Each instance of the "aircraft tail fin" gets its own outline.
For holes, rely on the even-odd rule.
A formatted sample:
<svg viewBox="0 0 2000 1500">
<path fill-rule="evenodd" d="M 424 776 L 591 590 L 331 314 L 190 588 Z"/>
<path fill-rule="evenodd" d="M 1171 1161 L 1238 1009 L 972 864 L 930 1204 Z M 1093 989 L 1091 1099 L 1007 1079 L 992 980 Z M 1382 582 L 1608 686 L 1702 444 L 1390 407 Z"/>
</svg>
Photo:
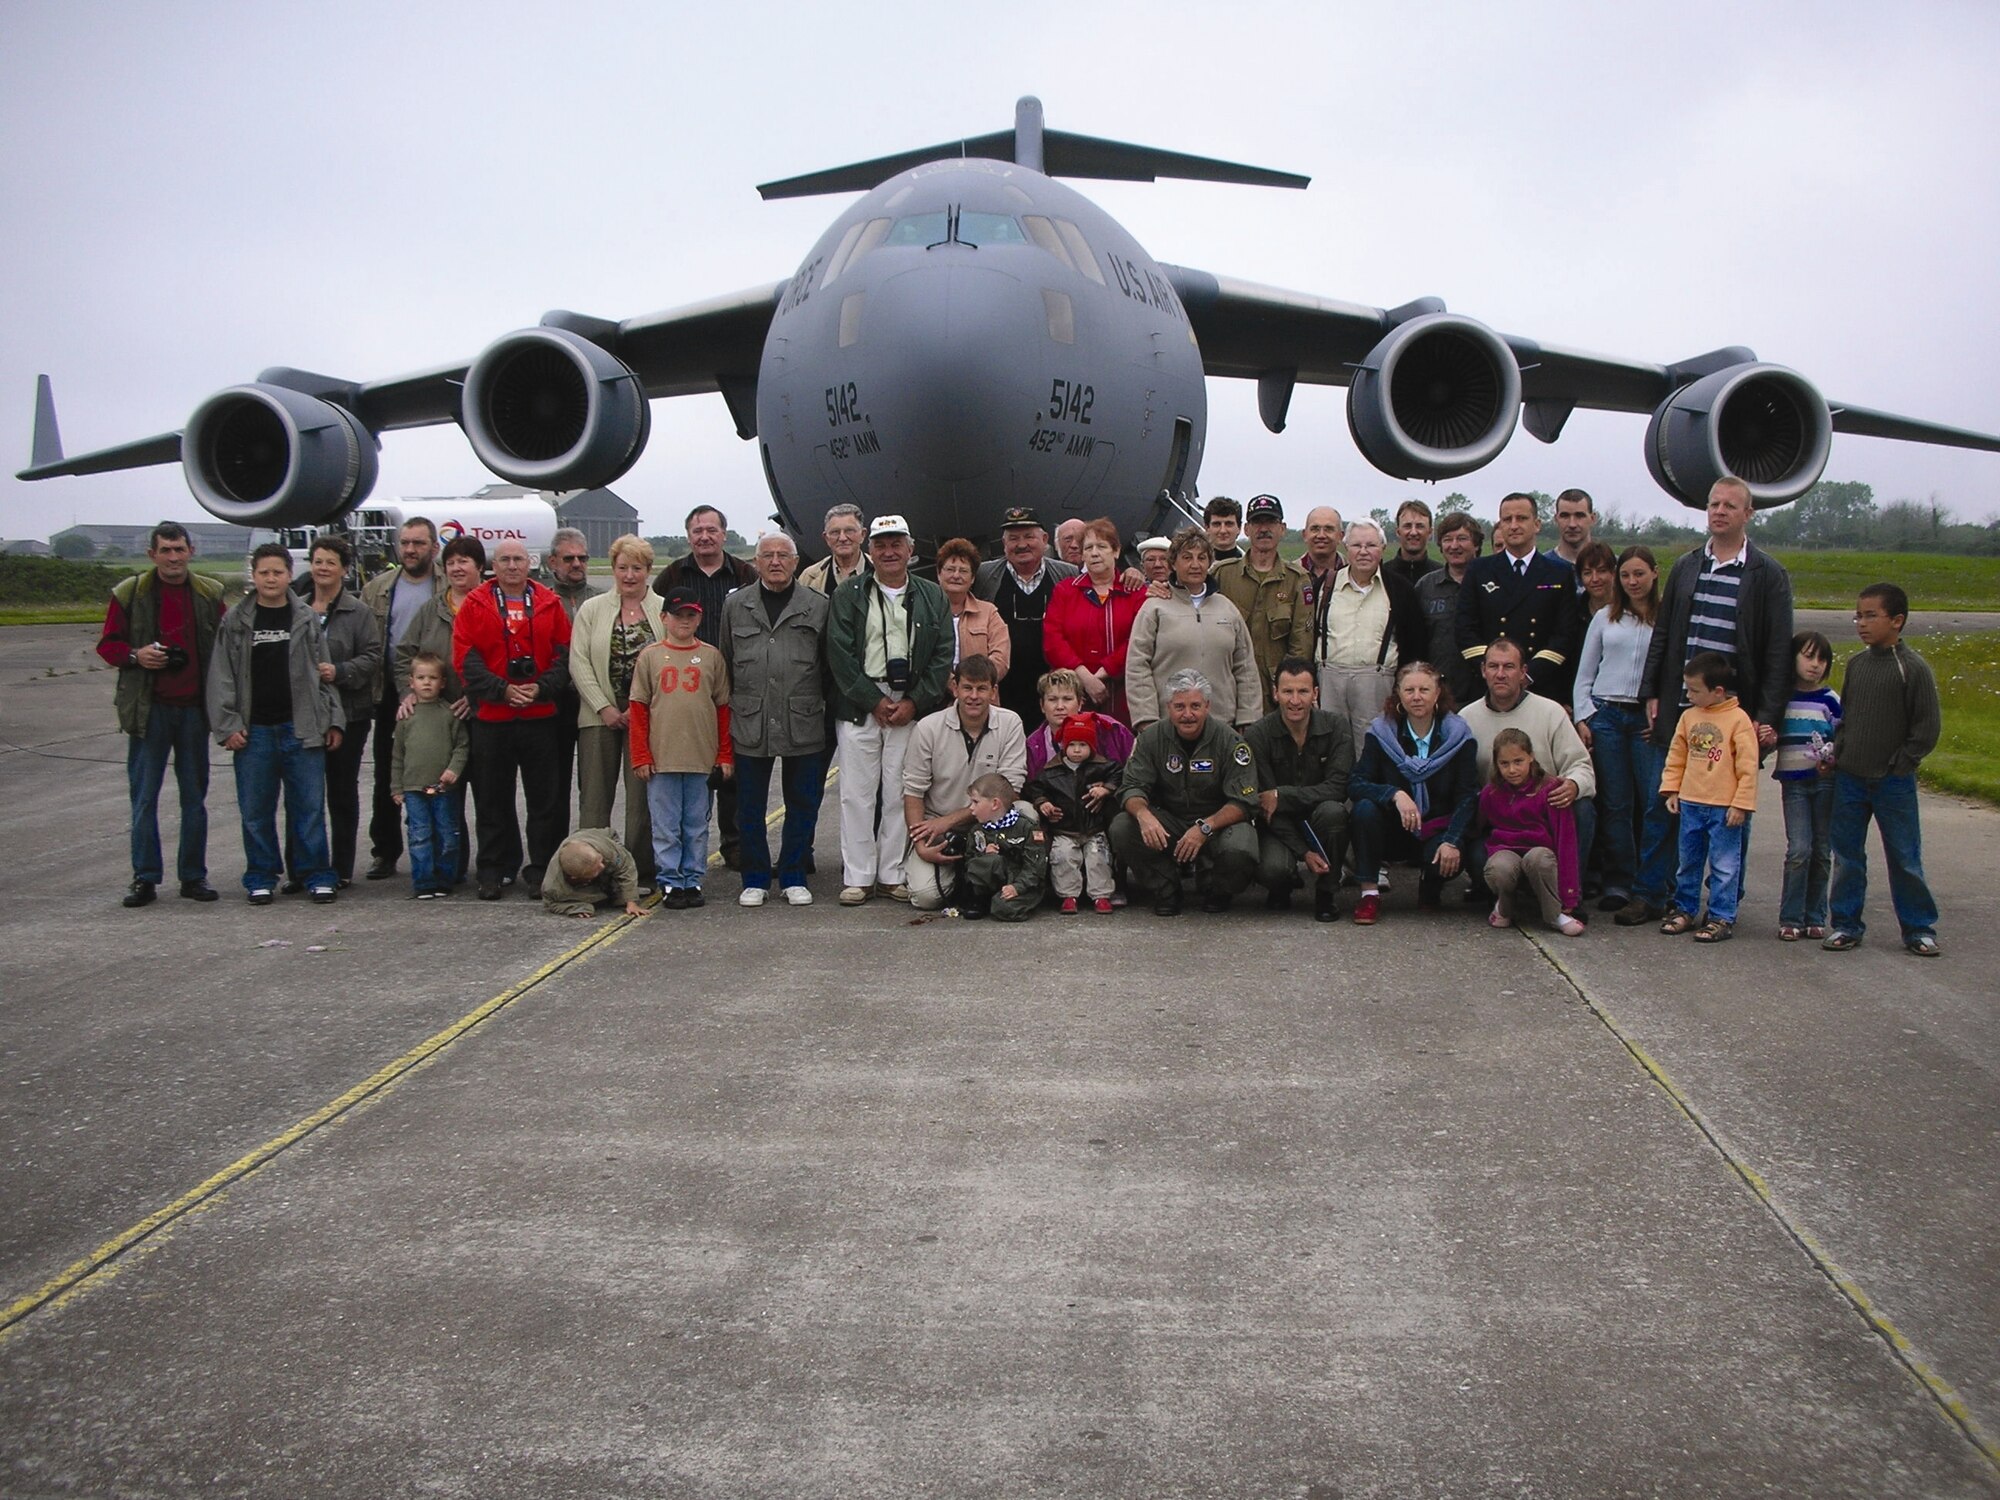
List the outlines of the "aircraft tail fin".
<svg viewBox="0 0 2000 1500">
<path fill-rule="evenodd" d="M 31 467 L 61 463 L 64 455 L 58 427 L 50 377 L 46 374 L 38 375 L 31 458 Z"/>
<path fill-rule="evenodd" d="M 931 162 L 958 157 L 979 157 L 1012 161 L 1050 176 L 1128 181 L 1153 181 L 1162 177 L 1214 182 L 1304 189 L 1309 177 L 1209 158 L 1044 128 L 1041 101 L 1030 96 L 1017 101 L 1015 128 L 958 140 L 759 185 L 760 196 L 767 200 L 869 190 L 901 172 Z"/>
</svg>

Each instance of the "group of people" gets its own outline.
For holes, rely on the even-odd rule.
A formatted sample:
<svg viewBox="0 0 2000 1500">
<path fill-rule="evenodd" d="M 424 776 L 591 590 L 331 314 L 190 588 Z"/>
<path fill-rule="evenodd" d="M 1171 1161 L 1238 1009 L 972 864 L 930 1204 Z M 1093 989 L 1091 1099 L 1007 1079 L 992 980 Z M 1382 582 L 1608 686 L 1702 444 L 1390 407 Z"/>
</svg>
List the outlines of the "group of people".
<svg viewBox="0 0 2000 1500">
<path fill-rule="evenodd" d="M 1032 509 L 1009 510 L 993 560 L 964 538 L 940 544 L 925 578 L 904 518 L 837 506 L 825 517 L 826 558 L 803 569 L 792 537 L 768 533 L 748 562 L 725 553 L 723 516 L 704 505 L 687 517 L 690 554 L 657 571 L 647 542 L 623 536 L 610 549 L 612 589 L 593 593 L 582 535 L 559 532 L 542 582 L 520 543 L 460 538 L 441 549 L 427 520 L 401 528 L 398 567 L 350 594 L 344 541 L 322 537 L 297 589 L 282 547 L 253 556 L 252 593 L 224 615 L 219 587 L 191 572 L 182 528 L 155 528 L 151 568 L 114 594 L 99 651 L 120 670 L 119 715 L 131 742 L 133 906 L 151 901 L 163 875 L 155 809 L 170 756 L 182 791 L 180 893 L 204 901 L 207 736 L 235 754 L 250 901 L 291 888 L 331 901 L 356 863 L 361 746 L 376 734 L 370 879 L 393 875 L 407 834 L 414 896 L 434 899 L 471 879 L 484 900 L 518 883 L 552 910 L 583 916 L 657 886 L 669 909 L 703 905 L 713 816 L 744 907 L 811 904 L 814 837 L 830 771 L 837 765 L 842 905 L 883 898 L 1017 922 L 1043 906 L 1108 913 L 1134 899 L 1170 916 L 1190 897 L 1219 912 L 1257 883 L 1274 909 L 1310 885 L 1314 917 L 1334 921 L 1343 877 L 1354 882 L 1353 922 L 1379 922 L 1393 866 L 1415 864 L 1420 908 L 1461 875 L 1495 927 L 1512 925 L 1526 896 L 1553 930 L 1582 935 L 1589 895 L 1618 921 L 1721 942 L 1734 932 L 1760 762 L 1774 754 L 1788 836 L 1778 935 L 1846 949 L 1861 941 L 1867 821 L 1880 822 L 1905 945 L 1936 953 L 1936 911 L 1922 878 L 1913 771 L 1937 738 L 1937 695 L 1927 667 L 1899 638 L 1908 602 L 1889 584 L 1863 595 L 1856 622 L 1868 649 L 1835 697 L 1825 639 L 1794 635 L 1789 578 L 1748 536 L 1749 489 L 1726 478 L 1710 493 L 1707 540 L 1662 577 L 1650 551 L 1595 543 L 1591 497 L 1568 490 L 1556 502 L 1557 547 L 1543 553 L 1534 497 L 1503 498 L 1492 529 L 1409 500 L 1386 528 L 1321 506 L 1304 516 L 1305 555 L 1283 560 L 1284 508 L 1275 496 L 1210 501 L 1202 525 L 1128 547 L 1110 520 L 1065 520 L 1052 539 Z M 765 827 L 774 776 L 784 805 L 775 864 Z M 273 822 L 281 787 L 289 829 L 281 850 Z M 569 834 L 573 773 L 582 832 Z M 623 787 L 622 839 L 609 831 Z"/>
</svg>

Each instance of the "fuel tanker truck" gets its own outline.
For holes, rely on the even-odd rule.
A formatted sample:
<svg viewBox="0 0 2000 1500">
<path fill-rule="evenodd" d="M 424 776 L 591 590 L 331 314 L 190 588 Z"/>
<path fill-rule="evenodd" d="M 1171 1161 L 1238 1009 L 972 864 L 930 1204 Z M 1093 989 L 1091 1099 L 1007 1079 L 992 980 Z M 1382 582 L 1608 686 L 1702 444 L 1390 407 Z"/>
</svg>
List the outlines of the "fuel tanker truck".
<svg viewBox="0 0 2000 1500">
<path fill-rule="evenodd" d="M 357 577 L 364 580 L 397 563 L 396 540 L 401 527 L 412 518 L 428 519 L 437 527 L 440 546 L 460 536 L 474 536 L 484 544 L 489 560 L 499 541 L 520 540 L 529 552 L 531 565 L 540 568 L 559 523 L 550 496 L 496 485 L 471 497 L 406 497 L 367 504 L 347 514 L 338 524 L 253 531 L 251 547 L 278 540 L 293 553 L 295 578 L 306 575 L 313 543 L 322 534 L 344 535 L 355 549 Z"/>
</svg>

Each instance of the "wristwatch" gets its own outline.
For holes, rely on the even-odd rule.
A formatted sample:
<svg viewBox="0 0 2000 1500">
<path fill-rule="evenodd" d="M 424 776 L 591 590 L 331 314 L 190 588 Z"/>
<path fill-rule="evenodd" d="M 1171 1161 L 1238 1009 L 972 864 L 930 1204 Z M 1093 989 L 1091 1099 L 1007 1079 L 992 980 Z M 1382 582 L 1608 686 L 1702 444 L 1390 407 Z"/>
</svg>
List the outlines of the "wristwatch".
<svg viewBox="0 0 2000 1500">
<path fill-rule="evenodd" d="M 1214 831 L 1207 819 L 1197 819 L 1195 826 L 1202 834 L 1205 840 L 1212 839 Z"/>
</svg>

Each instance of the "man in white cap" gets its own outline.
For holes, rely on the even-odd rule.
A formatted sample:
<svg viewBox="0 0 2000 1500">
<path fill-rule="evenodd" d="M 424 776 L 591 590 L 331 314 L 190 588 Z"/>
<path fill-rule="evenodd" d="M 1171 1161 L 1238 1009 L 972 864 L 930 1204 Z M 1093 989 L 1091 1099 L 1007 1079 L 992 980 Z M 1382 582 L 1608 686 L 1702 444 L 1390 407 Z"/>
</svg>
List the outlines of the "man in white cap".
<svg viewBox="0 0 2000 1500">
<path fill-rule="evenodd" d="M 908 525 L 901 515 L 876 516 L 869 533 L 870 570 L 841 584 L 833 594 L 828 614 L 827 651 L 834 689 L 832 703 L 841 768 L 839 791 L 843 872 L 842 905 L 860 905 L 876 892 L 908 901 L 903 862 L 908 836 L 903 800 L 903 765 L 914 721 L 946 704 L 954 640 L 948 603 L 936 583 L 909 574 L 913 545 Z"/>
</svg>

